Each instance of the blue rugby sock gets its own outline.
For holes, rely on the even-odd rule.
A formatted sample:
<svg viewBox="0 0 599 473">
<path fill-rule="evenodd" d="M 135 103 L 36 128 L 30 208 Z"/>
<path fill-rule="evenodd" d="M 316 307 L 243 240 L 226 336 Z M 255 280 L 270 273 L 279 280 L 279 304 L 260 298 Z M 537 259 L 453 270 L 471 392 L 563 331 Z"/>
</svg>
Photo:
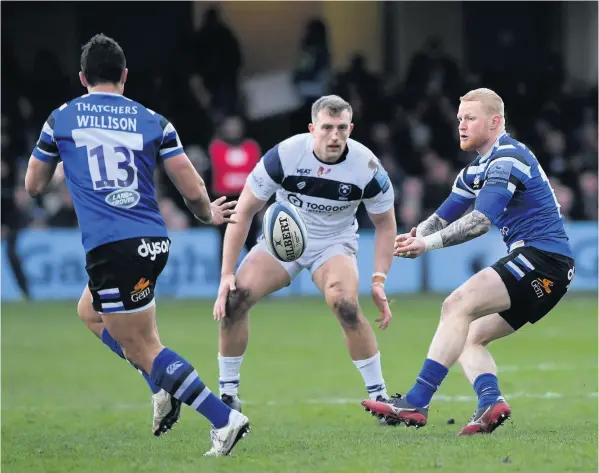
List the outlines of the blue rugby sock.
<svg viewBox="0 0 599 473">
<path fill-rule="evenodd" d="M 473 387 L 478 397 L 478 408 L 485 408 L 496 402 L 501 395 L 498 385 L 497 377 L 493 374 L 489 373 L 485 373 L 478 376 L 473 383 Z"/>
<path fill-rule="evenodd" d="M 415 407 L 424 408 L 428 406 L 434 394 L 437 390 L 449 371 L 446 367 L 431 359 L 427 358 L 424 363 L 423 367 L 417 379 L 415 384 L 406 396 L 406 400 Z"/>
<path fill-rule="evenodd" d="M 192 365 L 174 351 L 164 348 L 157 356 L 153 363 L 152 370 L 150 374 L 152 381 L 173 396 L 197 411 L 209 420 L 215 428 L 222 428 L 228 424 L 231 409 L 210 391 L 203 383 Z"/>
<path fill-rule="evenodd" d="M 106 328 L 104 328 L 101 335 L 101 339 L 105 345 L 121 358 L 126 360 L 122 348 L 114 338 L 110 334 Z M 128 360 L 133 367 L 137 369 L 139 373 L 143 376 L 151 390 L 153 394 L 159 393 L 160 388 L 153 383 L 149 375 Z"/>
</svg>

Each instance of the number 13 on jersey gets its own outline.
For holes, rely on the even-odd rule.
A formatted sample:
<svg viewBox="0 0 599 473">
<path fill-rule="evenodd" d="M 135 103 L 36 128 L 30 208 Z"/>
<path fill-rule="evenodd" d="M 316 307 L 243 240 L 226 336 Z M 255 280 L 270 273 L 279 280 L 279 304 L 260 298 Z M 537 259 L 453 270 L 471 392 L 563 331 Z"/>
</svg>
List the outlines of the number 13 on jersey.
<svg viewBox="0 0 599 473">
<path fill-rule="evenodd" d="M 143 151 L 143 134 L 93 128 L 84 128 L 82 129 L 74 129 L 72 133 L 73 139 L 77 147 L 85 147 L 87 151 L 88 164 L 93 187 L 94 190 L 123 188 L 134 189 L 138 188 L 137 168 L 135 162 L 134 151 Z"/>
</svg>

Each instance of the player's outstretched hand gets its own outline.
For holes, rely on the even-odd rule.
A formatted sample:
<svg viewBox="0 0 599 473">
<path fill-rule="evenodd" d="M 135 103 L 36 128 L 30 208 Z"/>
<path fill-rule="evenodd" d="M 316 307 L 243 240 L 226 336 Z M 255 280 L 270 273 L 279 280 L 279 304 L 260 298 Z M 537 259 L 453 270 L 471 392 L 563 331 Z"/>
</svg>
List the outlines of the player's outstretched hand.
<svg viewBox="0 0 599 473">
<path fill-rule="evenodd" d="M 425 252 L 425 243 L 423 239 L 418 237 L 411 237 L 406 240 L 401 242 L 396 242 L 394 246 L 395 250 L 393 254 L 396 256 L 407 258 L 416 258 L 421 255 Z"/>
<path fill-rule="evenodd" d="M 216 226 L 220 225 L 224 223 L 237 223 L 232 217 L 236 212 L 234 208 L 237 203 L 236 200 L 225 202 L 226 198 L 227 197 L 223 196 L 211 202 L 210 206 L 212 213 L 212 225 Z"/>
<path fill-rule="evenodd" d="M 396 246 L 400 243 L 406 241 L 408 238 L 417 236 L 416 235 L 416 231 L 417 231 L 416 227 L 413 227 L 409 233 L 406 233 L 398 235 L 395 240 L 395 244 Z"/>
<path fill-rule="evenodd" d="M 226 315 L 226 305 L 229 293 L 236 289 L 235 281 L 235 277 L 234 273 L 229 275 L 226 275 L 221 278 L 217 299 L 215 303 L 213 312 L 214 320 L 219 321 L 223 319 Z"/>
<path fill-rule="evenodd" d="M 371 292 L 373 300 L 381 315 L 375 321 L 379 323 L 379 328 L 383 329 L 387 328 L 392 318 L 392 315 L 388 301 L 385 293 L 383 284 L 379 283 L 374 283 L 371 287 Z"/>
</svg>

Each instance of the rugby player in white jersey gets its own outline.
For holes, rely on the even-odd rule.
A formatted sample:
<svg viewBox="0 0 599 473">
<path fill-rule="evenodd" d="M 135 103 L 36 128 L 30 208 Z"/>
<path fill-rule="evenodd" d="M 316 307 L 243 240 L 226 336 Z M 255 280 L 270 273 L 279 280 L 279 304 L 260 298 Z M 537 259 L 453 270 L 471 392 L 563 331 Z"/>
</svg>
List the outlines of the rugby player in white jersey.
<svg viewBox="0 0 599 473">
<path fill-rule="evenodd" d="M 382 330 L 389 326 L 392 316 L 384 290 L 385 279 L 391 265 L 396 227 L 393 190 L 387 174 L 374 154 L 365 146 L 349 138 L 352 128 L 352 107 L 339 96 L 323 96 L 313 104 L 309 133 L 296 135 L 280 143 L 266 153 L 248 178 L 237 205 L 237 224 L 228 227 L 225 234 L 220 288 L 214 308 L 214 318 L 220 322 L 219 355 L 219 378 L 221 399 L 233 408 L 242 410 L 238 394 L 240 368 L 248 343 L 248 310 L 264 297 L 287 286 L 304 268 L 311 272 L 313 280 L 342 326 L 349 354 L 363 378 L 370 398 L 383 400 L 388 398 L 382 373 L 380 355 L 372 327 L 361 311 L 358 301 L 358 274 L 356 260 L 358 245 L 356 210 L 362 201 L 375 227 L 374 273 L 372 277 L 371 294 L 381 316 L 376 320 Z M 235 273 L 236 265 L 253 217 L 276 191 L 276 200 L 289 202 L 297 208 L 306 223 L 308 235 L 307 249 L 299 260 L 292 262 L 281 262 L 270 254 L 263 238 L 254 246 Z"/>
</svg>

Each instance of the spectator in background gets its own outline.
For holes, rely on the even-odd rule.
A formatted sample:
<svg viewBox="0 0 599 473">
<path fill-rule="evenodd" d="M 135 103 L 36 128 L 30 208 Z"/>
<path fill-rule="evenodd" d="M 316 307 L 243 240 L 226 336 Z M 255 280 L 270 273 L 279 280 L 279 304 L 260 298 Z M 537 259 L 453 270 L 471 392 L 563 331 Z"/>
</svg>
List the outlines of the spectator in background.
<svg viewBox="0 0 599 473">
<path fill-rule="evenodd" d="M 575 183 L 576 178 L 573 174 L 571 169 L 573 164 L 572 160 L 567 158 L 566 153 L 566 139 L 563 133 L 558 130 L 550 130 L 545 134 L 543 146 L 541 154 L 542 158 L 542 166 L 547 174 L 559 178 L 562 183 L 566 185 L 571 185 Z"/>
<path fill-rule="evenodd" d="M 243 61 L 239 42 L 229 27 L 222 21 L 218 7 L 212 5 L 205 13 L 201 27 L 193 34 L 191 42 L 192 49 L 193 72 L 190 82 L 193 94 L 200 102 L 204 108 L 210 110 L 214 120 L 217 121 L 229 114 L 237 113 L 239 105 L 239 74 L 241 70 Z"/>
<path fill-rule="evenodd" d="M 159 208 L 162 215 L 169 230 L 183 230 L 188 228 L 189 226 L 188 214 L 178 207 L 171 198 L 164 196 L 158 199 Z"/>
<path fill-rule="evenodd" d="M 596 221 L 598 218 L 598 208 L 597 204 L 598 200 L 598 177 L 596 172 L 587 171 L 579 176 L 579 184 L 581 192 L 581 212 L 576 216 L 580 219 L 588 218 Z"/>
<path fill-rule="evenodd" d="M 422 211 L 423 215 L 431 215 L 443 202 L 446 199 L 448 191 L 451 188 L 455 175 L 448 161 L 443 159 L 435 151 L 429 151 L 423 155 L 423 162 L 425 171 L 422 202 Z"/>
<path fill-rule="evenodd" d="M 400 203 L 399 220 L 401 228 L 409 230 L 413 227 L 417 226 L 423 214 L 422 209 L 424 186 L 422 180 L 416 177 L 409 177 L 403 182 L 402 199 Z"/>
<path fill-rule="evenodd" d="M 48 226 L 53 227 L 72 228 L 77 227 L 78 223 L 71 196 L 65 185 L 62 185 L 57 193 L 60 200 L 58 205 L 58 209 L 51 215 L 48 218 L 46 222 Z"/>
<path fill-rule="evenodd" d="M 572 220 L 572 213 L 574 205 L 575 197 L 572 189 L 563 184 L 559 178 L 554 177 L 550 179 L 551 185 L 555 193 L 556 198 L 560 206 L 560 212 L 564 217 L 566 221 Z"/>
<path fill-rule="evenodd" d="M 347 71 L 343 72 L 339 75 L 336 88 L 338 95 L 342 96 L 351 103 L 358 101 L 364 104 L 364 119 L 368 122 L 384 119 L 383 111 L 378 105 L 380 82 L 379 78 L 368 70 L 366 58 L 360 54 L 355 54 Z"/>
<path fill-rule="evenodd" d="M 236 200 L 245 186 L 246 179 L 261 158 L 261 150 L 255 140 L 246 136 L 244 124 L 241 118 L 237 116 L 231 116 L 226 118 L 220 127 L 218 134 L 209 145 L 209 156 L 212 170 L 211 175 L 211 195 L 213 199 L 224 196 L 231 200 Z M 248 250 L 256 243 L 259 230 L 259 225 L 256 218 L 253 219 L 245 245 Z M 226 224 L 218 227 L 223 239 L 226 229 Z M 222 244 L 221 246 L 221 260 L 222 258 Z"/>
<path fill-rule="evenodd" d="M 598 168 L 598 126 L 596 114 L 590 106 L 585 111 L 583 124 L 575 134 L 575 140 L 577 144 L 578 151 L 575 158 L 575 166 L 577 171 L 592 170 L 596 175 Z"/>
<path fill-rule="evenodd" d="M 47 110 L 52 110 L 61 104 L 71 100 L 73 89 L 69 78 L 63 70 L 60 60 L 53 51 L 46 50 L 41 50 L 36 54 L 34 62 L 33 70 L 29 77 L 27 89 L 27 95 L 31 102 L 35 103 L 35 107 L 33 107 L 33 127 L 39 123 L 43 124 L 47 117 Z M 52 94 L 47 92 L 52 90 Z M 38 136 L 34 137 L 37 141 Z"/>
<path fill-rule="evenodd" d="M 459 84 L 459 71 L 456 62 L 445 53 L 443 46 L 443 42 L 437 36 L 430 36 L 425 42 L 421 50 L 416 53 L 412 58 L 409 65 L 406 82 L 406 86 L 410 93 L 414 97 L 420 97 L 426 94 L 426 91 L 432 82 L 442 95 L 451 96 L 456 95 L 456 88 Z"/>
<path fill-rule="evenodd" d="M 362 142 L 377 156 L 388 175 L 394 191 L 396 212 L 398 211 L 398 205 L 401 200 L 402 183 L 405 178 L 405 173 L 400 163 L 400 157 L 395 143 L 392 138 L 391 131 L 388 125 L 383 122 L 378 122 L 373 125 L 371 135 L 371 139 Z M 363 205 L 358 208 L 357 217 L 360 228 L 374 228 L 374 227 Z M 352 132 L 352 138 L 355 138 Z"/>
<path fill-rule="evenodd" d="M 331 83 L 332 66 L 326 26 L 322 20 L 314 19 L 308 23 L 302 40 L 293 75 L 293 82 L 302 101 L 302 106 L 294 114 L 292 121 L 292 133 L 299 133 L 305 132 L 307 128 L 306 120 L 310 117 L 312 103 L 322 96 L 329 94 Z"/>
<path fill-rule="evenodd" d="M 22 268 L 22 262 L 17 250 L 17 238 L 20 230 L 26 222 L 17 205 L 16 198 L 19 177 L 16 150 L 17 145 L 12 139 L 9 131 L 10 121 L 4 114 L 2 120 L 1 147 L 2 151 L 1 168 L 1 210 L 0 214 L 1 222 L 1 235 L 6 244 L 6 254 L 17 283 L 25 299 L 30 299 L 28 280 Z"/>
</svg>

